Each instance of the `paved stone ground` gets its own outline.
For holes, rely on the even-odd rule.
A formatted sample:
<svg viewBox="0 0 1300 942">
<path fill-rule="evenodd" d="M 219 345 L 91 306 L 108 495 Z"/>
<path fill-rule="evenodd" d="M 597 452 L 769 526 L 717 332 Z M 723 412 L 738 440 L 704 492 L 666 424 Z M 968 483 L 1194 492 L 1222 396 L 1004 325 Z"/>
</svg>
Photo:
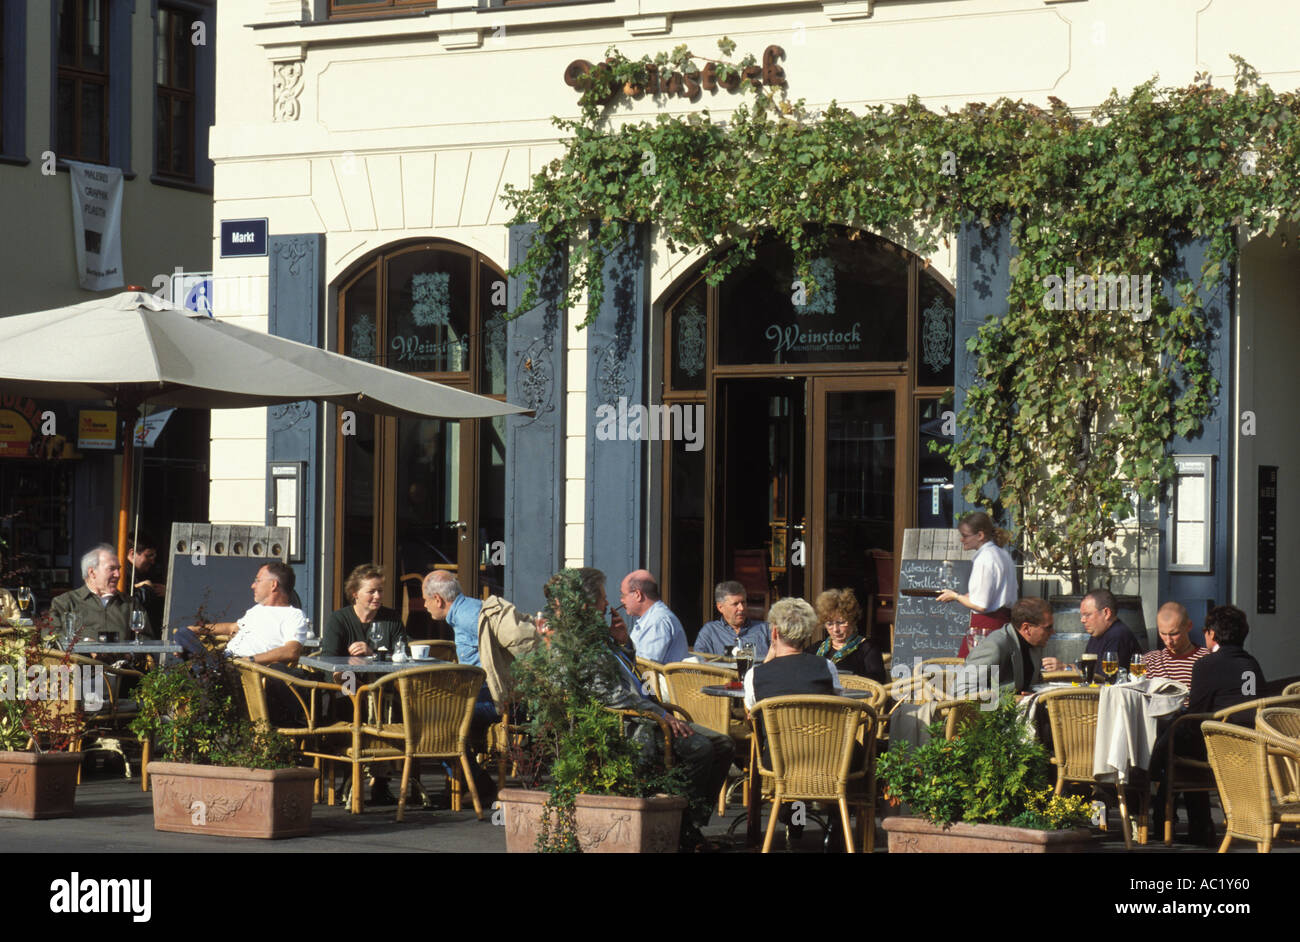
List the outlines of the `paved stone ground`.
<svg viewBox="0 0 1300 942">
<path fill-rule="evenodd" d="M 396 823 L 394 807 L 370 807 L 360 817 L 349 814 L 343 807 L 314 806 L 312 835 L 278 842 L 160 832 L 153 829 L 151 795 L 140 791 L 138 780 L 128 781 L 108 771 L 88 772 L 78 790 L 76 817 L 41 821 L 0 819 L 0 845 L 6 852 L 66 853 L 101 852 L 116 853 L 365 853 L 428 852 L 451 853 L 501 853 L 505 851 L 504 829 L 477 820 L 472 810 L 453 812 L 448 810 L 438 777 L 426 776 L 435 808 L 408 808 L 405 822 Z M 726 852 L 744 853 L 744 820 L 737 820 L 741 813 L 735 806 L 725 822 L 715 817 L 705 833 Z M 798 853 L 821 853 L 822 830 L 811 821 L 800 839 L 790 842 L 789 850 Z M 1101 836 L 1095 850 L 1105 853 L 1125 852 L 1116 814 L 1111 816 L 1111 830 Z M 1202 848 L 1178 842 L 1168 852 L 1159 842 L 1135 849 L 1139 855 L 1206 853 Z M 1274 846 L 1274 853 L 1300 853 L 1300 843 L 1284 840 Z M 774 850 L 787 850 L 783 826 L 778 825 Z M 1253 846 L 1235 841 L 1233 851 L 1254 854 Z M 885 834 L 879 831 L 875 852 L 885 853 Z M 1222 817 L 1216 805 L 1214 818 L 1222 834 Z M 727 834 L 734 822 L 735 835 Z"/>
</svg>

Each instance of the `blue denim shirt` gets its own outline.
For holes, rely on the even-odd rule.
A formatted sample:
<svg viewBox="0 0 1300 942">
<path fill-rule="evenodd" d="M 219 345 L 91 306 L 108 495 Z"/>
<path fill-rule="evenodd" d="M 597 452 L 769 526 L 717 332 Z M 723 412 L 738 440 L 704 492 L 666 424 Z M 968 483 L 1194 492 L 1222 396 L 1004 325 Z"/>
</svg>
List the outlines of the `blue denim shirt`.
<svg viewBox="0 0 1300 942">
<path fill-rule="evenodd" d="M 681 662 L 689 653 L 685 634 L 680 622 L 667 606 L 660 600 L 639 617 L 631 629 L 630 634 L 637 656 L 660 663 Z"/>
<path fill-rule="evenodd" d="M 727 649 L 743 642 L 748 642 L 754 645 L 756 661 L 760 662 L 766 657 L 770 644 L 770 628 L 767 622 L 747 620 L 739 635 L 724 620 L 716 619 L 703 625 L 696 639 L 694 651 L 721 655 L 727 653 Z"/>
<path fill-rule="evenodd" d="M 459 663 L 479 667 L 478 623 L 482 605 L 480 600 L 461 594 L 451 605 L 446 619 L 453 629 Z"/>
</svg>

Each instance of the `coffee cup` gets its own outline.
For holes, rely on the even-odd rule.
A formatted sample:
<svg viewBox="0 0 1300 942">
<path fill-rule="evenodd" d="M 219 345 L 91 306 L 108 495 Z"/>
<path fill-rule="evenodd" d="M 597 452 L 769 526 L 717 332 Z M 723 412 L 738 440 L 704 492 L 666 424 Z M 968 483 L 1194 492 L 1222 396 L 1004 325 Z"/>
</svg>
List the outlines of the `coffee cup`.
<svg viewBox="0 0 1300 942">
<path fill-rule="evenodd" d="M 411 655 L 413 659 L 419 660 L 430 659 L 431 646 L 427 644 L 412 643 L 410 646 Z"/>
</svg>

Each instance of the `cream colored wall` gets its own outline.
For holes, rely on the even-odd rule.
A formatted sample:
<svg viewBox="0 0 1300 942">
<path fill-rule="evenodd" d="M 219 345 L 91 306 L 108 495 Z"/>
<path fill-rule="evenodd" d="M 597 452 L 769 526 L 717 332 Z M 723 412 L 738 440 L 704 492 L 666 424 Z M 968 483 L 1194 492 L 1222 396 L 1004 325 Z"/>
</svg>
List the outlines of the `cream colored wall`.
<svg viewBox="0 0 1300 942">
<path fill-rule="evenodd" d="M 50 143 L 51 33 L 47 2 L 29 4 L 26 43 L 27 72 L 25 146 L 28 166 L 0 165 L 0 315 L 39 310 L 88 300 L 115 292 L 86 292 L 78 286 L 72 219 L 71 186 L 68 173 L 42 174 L 43 157 Z M 148 3 L 138 3 L 132 23 L 131 160 L 136 179 L 124 181 L 122 223 L 124 282 L 152 288 L 154 276 L 171 273 L 177 265 L 187 270 L 206 270 L 210 263 L 211 196 L 150 183 L 153 166 L 153 25 Z"/>
<path fill-rule="evenodd" d="M 1258 237 L 1245 245 L 1240 263 L 1237 350 L 1236 494 L 1234 549 L 1236 583 L 1231 595 L 1246 613 L 1251 629 L 1246 645 L 1259 660 L 1267 678 L 1274 679 L 1300 674 L 1300 648 L 1295 639 L 1295 613 L 1298 605 L 1294 577 L 1300 569 L 1300 543 L 1296 531 L 1300 523 L 1300 437 L 1296 437 L 1295 403 L 1300 402 L 1300 376 L 1294 368 L 1295 351 L 1300 348 L 1300 271 L 1296 261 L 1298 230 L 1293 226 L 1271 238 Z M 1277 506 L 1277 614 L 1257 614 L 1258 466 L 1278 465 Z M 1253 428 L 1242 418 L 1245 412 L 1253 412 Z"/>
<path fill-rule="evenodd" d="M 1300 82 L 1300 55 L 1287 40 L 1300 29 L 1300 6 L 1266 0 L 1085 0 L 1076 3 L 1045 0 L 812 0 L 775 4 L 759 0 L 612 0 L 606 3 L 511 8 L 482 13 L 445 3 L 429 16 L 250 29 L 248 25 L 282 22 L 297 5 L 279 0 L 223 0 L 218 15 L 219 68 L 217 118 L 210 145 L 216 165 L 216 219 L 269 216 L 271 233 L 326 232 L 328 282 L 376 248 L 404 239 L 437 236 L 467 244 L 505 266 L 507 211 L 498 200 L 506 183 L 522 185 L 559 151 L 551 116 L 576 116 L 576 93 L 562 81 L 563 69 L 576 58 L 598 61 L 611 43 L 633 57 L 686 45 L 701 57 L 716 54 L 716 38 L 730 35 L 740 56 L 781 44 L 790 94 L 818 108 L 834 100 L 853 109 L 917 95 L 933 110 L 1006 96 L 1047 104 L 1054 95 L 1081 111 L 1090 110 L 1116 87 L 1125 92 L 1158 72 L 1164 84 L 1184 84 L 1206 70 L 1222 85 L 1232 78 L 1230 52 L 1244 55 L 1278 89 Z M 581 561 L 583 543 L 586 344 L 574 325 L 586 312 L 570 312 L 568 356 L 565 553 L 569 562 Z M 262 521 L 264 459 L 214 467 L 212 519 Z M 743 98 L 720 91 L 698 100 L 621 102 L 614 122 L 709 109 L 724 118 Z M 671 255 L 658 238 L 652 246 L 651 295 L 657 310 L 699 255 Z M 274 120 L 276 63 L 302 63 L 297 120 Z M 227 440 L 255 453 L 253 430 L 220 427 L 214 418 L 214 452 Z M 931 260 L 950 281 L 955 279 L 955 244 Z M 1135 582 L 1155 556 L 1126 547 Z"/>
</svg>

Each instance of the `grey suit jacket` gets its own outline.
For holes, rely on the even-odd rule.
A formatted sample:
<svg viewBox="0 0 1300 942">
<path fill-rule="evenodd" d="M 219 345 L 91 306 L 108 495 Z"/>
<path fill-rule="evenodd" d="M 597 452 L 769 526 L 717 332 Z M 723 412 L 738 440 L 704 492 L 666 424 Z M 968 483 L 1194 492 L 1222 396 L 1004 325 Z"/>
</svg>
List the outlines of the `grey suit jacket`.
<svg viewBox="0 0 1300 942">
<path fill-rule="evenodd" d="M 1028 677 L 1026 677 L 1027 666 L 1023 658 L 1019 633 L 1009 623 L 987 637 L 966 657 L 966 665 L 980 665 L 997 666 L 999 671 L 998 683 L 1000 687 L 1021 691 L 1036 683 L 1042 683 L 1043 648 L 1030 648 L 1031 662 L 1028 666 Z"/>
</svg>

